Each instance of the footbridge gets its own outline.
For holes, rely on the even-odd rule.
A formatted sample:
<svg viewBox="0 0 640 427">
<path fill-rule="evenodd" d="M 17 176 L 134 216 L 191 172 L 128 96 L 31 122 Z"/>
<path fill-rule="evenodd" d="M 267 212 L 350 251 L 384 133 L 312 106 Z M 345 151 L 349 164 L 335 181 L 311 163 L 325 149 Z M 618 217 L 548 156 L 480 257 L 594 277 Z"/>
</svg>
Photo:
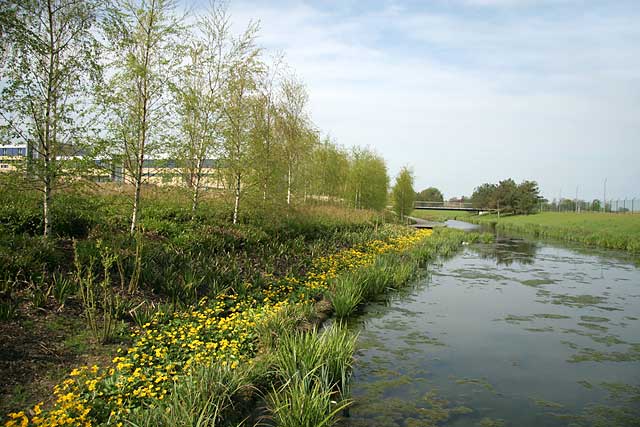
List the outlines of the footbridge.
<svg viewBox="0 0 640 427">
<path fill-rule="evenodd" d="M 473 207 L 472 203 L 458 202 L 437 202 L 415 201 L 414 208 L 418 210 L 435 210 L 458 211 L 462 211 L 479 213 L 484 212 L 490 212 L 495 209 Z"/>
</svg>

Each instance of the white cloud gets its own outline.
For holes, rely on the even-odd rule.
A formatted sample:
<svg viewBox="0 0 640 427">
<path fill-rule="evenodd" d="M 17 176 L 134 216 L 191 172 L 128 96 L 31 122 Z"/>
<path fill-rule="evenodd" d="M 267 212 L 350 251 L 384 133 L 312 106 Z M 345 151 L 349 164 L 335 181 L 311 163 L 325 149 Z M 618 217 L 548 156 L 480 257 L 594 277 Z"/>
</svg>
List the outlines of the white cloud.
<svg viewBox="0 0 640 427">
<path fill-rule="evenodd" d="M 631 14 L 600 16 L 587 8 L 571 17 L 544 17 L 529 13 L 497 17 L 410 10 L 399 4 L 357 15 L 342 14 L 301 3 L 273 4 L 241 2 L 232 5 L 233 20 L 242 26 L 251 18 L 261 18 L 261 40 L 269 49 L 283 49 L 292 68 L 309 86 L 312 115 L 319 127 L 346 145 L 371 145 L 386 157 L 394 174 L 404 163 L 414 167 L 418 186 L 439 185 L 447 195 L 469 194 L 475 185 L 511 176 L 517 179 L 537 179 L 548 196 L 556 195 L 559 187 L 568 188 L 580 184 L 586 194 L 598 195 L 603 177 L 608 175 L 611 191 L 631 195 L 640 179 L 640 167 L 632 159 L 640 159 L 640 123 L 637 119 L 640 105 L 640 29 L 637 25 L 640 9 Z M 474 0 L 479 5 L 515 4 L 519 1 Z"/>
</svg>

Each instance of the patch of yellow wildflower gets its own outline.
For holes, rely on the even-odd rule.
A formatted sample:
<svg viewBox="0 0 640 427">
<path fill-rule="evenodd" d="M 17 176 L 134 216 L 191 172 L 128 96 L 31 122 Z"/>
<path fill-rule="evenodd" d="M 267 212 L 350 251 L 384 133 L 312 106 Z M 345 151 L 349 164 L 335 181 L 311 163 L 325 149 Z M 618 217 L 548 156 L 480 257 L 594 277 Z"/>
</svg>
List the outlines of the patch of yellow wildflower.
<svg viewBox="0 0 640 427">
<path fill-rule="evenodd" d="M 364 267 L 373 263 L 378 255 L 393 252 L 403 252 L 431 234 L 431 230 L 419 230 L 412 233 L 405 233 L 394 236 L 385 241 L 377 240 L 313 260 L 311 268 L 303 278 L 287 277 L 278 279 L 269 275 L 270 284 L 259 291 L 259 295 L 240 299 L 234 294 L 223 294 L 210 301 L 205 299 L 189 311 L 177 312 L 169 316 L 161 313 L 133 334 L 134 344 L 126 350 L 118 350 L 118 355 L 112 359 L 113 366 L 104 368 L 96 366 L 74 369 L 66 380 L 54 388 L 55 402 L 52 409 L 43 414 L 40 402 L 27 415 L 24 411 L 9 414 L 5 427 L 36 426 L 50 427 L 68 425 L 89 427 L 99 425 L 122 425 L 125 416 L 134 408 L 151 404 L 165 398 L 176 380 L 193 366 L 204 363 L 216 363 L 234 368 L 256 355 L 256 324 L 263 317 L 275 314 L 289 304 L 308 300 L 329 288 L 329 281 L 342 272 Z"/>
</svg>

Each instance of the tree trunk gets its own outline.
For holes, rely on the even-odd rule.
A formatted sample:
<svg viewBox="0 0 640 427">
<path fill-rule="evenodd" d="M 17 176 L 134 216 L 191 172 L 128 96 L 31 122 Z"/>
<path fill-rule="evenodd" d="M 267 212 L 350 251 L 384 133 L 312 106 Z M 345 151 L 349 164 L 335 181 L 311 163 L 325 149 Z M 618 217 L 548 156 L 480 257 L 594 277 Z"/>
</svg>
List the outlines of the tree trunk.
<svg viewBox="0 0 640 427">
<path fill-rule="evenodd" d="M 290 162 L 288 166 L 287 183 L 287 205 L 290 206 L 291 204 L 291 192 L 292 174 L 291 165 Z"/>
<path fill-rule="evenodd" d="M 237 224 L 238 220 L 239 208 L 240 200 L 241 178 L 239 174 L 236 176 L 235 195 L 235 199 L 233 217 L 233 224 Z"/>
<path fill-rule="evenodd" d="M 192 220 L 195 215 L 195 213 L 198 207 L 199 199 L 199 195 L 201 182 L 202 172 L 202 159 L 198 158 L 197 162 L 195 179 L 193 183 L 192 204 Z"/>
<path fill-rule="evenodd" d="M 41 142 L 40 154 L 43 159 L 43 167 L 41 176 L 43 181 L 43 207 L 44 237 L 49 237 L 51 229 L 51 179 L 52 167 L 51 162 L 53 135 L 53 123 L 56 119 L 55 115 L 54 106 L 55 93 L 54 88 L 55 62 L 54 17 L 53 5 L 51 1 L 47 1 L 48 10 L 49 32 L 48 48 L 50 48 L 47 81 L 47 87 L 46 110 L 44 136 Z"/>
<path fill-rule="evenodd" d="M 43 205 L 44 231 L 44 237 L 48 237 L 51 232 L 51 223 L 52 225 L 51 216 L 51 184 L 48 176 L 45 176 L 44 181 L 44 185 L 43 192 L 44 190 Z"/>
<path fill-rule="evenodd" d="M 138 175 L 135 179 L 135 189 L 133 210 L 131 223 L 130 230 L 130 234 L 133 235 L 135 234 L 138 218 L 138 214 L 140 202 L 141 183 L 142 179 L 141 173 L 141 168 L 139 166 Z"/>
</svg>

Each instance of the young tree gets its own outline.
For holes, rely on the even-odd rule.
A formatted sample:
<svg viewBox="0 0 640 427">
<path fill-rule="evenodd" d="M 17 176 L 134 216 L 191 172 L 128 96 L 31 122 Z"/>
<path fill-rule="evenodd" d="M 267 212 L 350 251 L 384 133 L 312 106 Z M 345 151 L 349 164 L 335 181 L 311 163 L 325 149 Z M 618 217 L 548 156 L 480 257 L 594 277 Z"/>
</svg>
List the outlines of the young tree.
<svg viewBox="0 0 640 427">
<path fill-rule="evenodd" d="M 183 66 L 179 72 L 176 83 L 172 85 L 180 124 L 180 135 L 172 154 L 177 160 L 187 184 L 192 193 L 192 215 L 197 210 L 203 185 L 205 163 L 218 152 L 219 154 L 223 113 L 222 107 L 224 86 L 228 73 L 227 63 L 230 53 L 228 47 L 229 19 L 225 8 L 214 3 L 206 17 L 200 20 L 198 26 L 200 37 L 192 36 L 189 44 L 186 48 L 187 57 Z"/>
<path fill-rule="evenodd" d="M 10 1 L 2 4 L 2 57 L 0 63 L 0 74 L 3 80 L 0 98 L 0 126 L 7 140 L 27 145 L 27 183 L 43 193 L 43 212 L 44 236 L 50 236 L 54 220 L 50 209 L 55 188 L 79 174 L 93 158 L 91 136 L 95 132 L 89 114 L 94 84 L 99 80 L 101 71 L 97 61 L 98 55 L 98 45 L 94 36 L 98 13 L 98 3 L 94 1 L 60 0 L 33 0 L 29 1 Z"/>
<path fill-rule="evenodd" d="M 254 177 L 255 184 L 261 193 L 263 204 L 269 200 L 274 201 L 273 193 L 280 188 L 280 176 L 284 176 L 285 165 L 281 141 L 276 132 L 276 127 L 279 104 L 277 86 L 280 74 L 282 62 L 281 56 L 276 56 L 270 66 L 265 66 L 265 71 L 258 76 L 256 91 L 251 107 L 253 127 L 252 136 L 252 144 L 253 156 L 256 160 L 254 165 L 255 173 Z"/>
<path fill-rule="evenodd" d="M 224 112 L 223 131 L 224 140 L 222 145 L 225 171 L 227 177 L 226 181 L 234 196 L 233 223 L 237 224 L 239 217 L 241 197 L 247 184 L 246 180 L 251 174 L 252 163 L 251 138 L 252 121 L 251 110 L 252 98 L 255 94 L 257 77 L 262 70 L 262 64 L 260 60 L 260 49 L 255 46 L 255 37 L 258 27 L 252 23 L 242 36 L 233 42 L 233 53 L 232 60 L 228 65 L 228 77 L 225 83 L 223 111 Z"/>
<path fill-rule="evenodd" d="M 110 132 L 115 144 L 115 153 L 123 157 L 123 165 L 134 188 L 130 233 L 134 233 L 138 224 L 145 160 L 155 153 L 161 152 L 162 136 L 162 127 L 165 123 L 168 103 L 167 90 L 177 59 L 177 36 L 183 23 L 175 14 L 175 5 L 172 0 L 115 0 L 104 29 L 113 73 L 103 92 L 103 99 L 108 111 Z"/>
<path fill-rule="evenodd" d="M 310 192 L 317 196 L 327 197 L 335 199 L 342 197 L 345 192 L 345 186 L 349 171 L 349 161 L 347 152 L 334 144 L 327 137 L 324 141 L 316 146 L 311 155 L 309 174 L 308 180 L 310 184 Z"/>
<path fill-rule="evenodd" d="M 413 174 L 407 167 L 403 167 L 397 177 L 392 192 L 393 206 L 394 210 L 401 220 L 402 220 L 413 211 L 416 193 L 413 187 Z"/>
<path fill-rule="evenodd" d="M 287 205 L 291 205 L 294 182 L 299 167 L 307 156 L 309 155 L 313 146 L 314 137 L 310 135 L 312 132 L 309 128 L 309 122 L 307 114 L 305 110 L 308 99 L 308 95 L 303 84 L 294 78 L 290 77 L 283 81 L 281 88 L 282 91 L 281 102 L 279 106 L 279 124 L 280 134 L 282 138 L 282 147 L 285 157 L 287 169 Z"/>
<path fill-rule="evenodd" d="M 389 179 L 386 165 L 384 159 L 375 153 L 367 149 L 355 148 L 352 152 L 347 183 L 347 198 L 353 202 L 353 206 L 358 209 L 370 209 L 381 210 L 386 208 Z"/>
</svg>

